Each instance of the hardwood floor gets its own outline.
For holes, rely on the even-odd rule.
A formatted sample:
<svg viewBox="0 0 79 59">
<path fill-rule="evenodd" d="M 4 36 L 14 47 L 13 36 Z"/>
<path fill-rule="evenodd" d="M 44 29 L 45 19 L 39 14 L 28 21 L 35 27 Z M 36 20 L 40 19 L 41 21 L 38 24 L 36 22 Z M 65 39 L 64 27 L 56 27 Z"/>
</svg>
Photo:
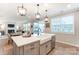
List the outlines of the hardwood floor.
<svg viewBox="0 0 79 59">
<path fill-rule="evenodd" d="M 65 44 L 61 43 L 59 43 L 57 42 L 55 46 L 55 50 L 54 48 L 49 54 L 50 55 L 79 55 L 79 47 L 77 47 Z"/>
</svg>

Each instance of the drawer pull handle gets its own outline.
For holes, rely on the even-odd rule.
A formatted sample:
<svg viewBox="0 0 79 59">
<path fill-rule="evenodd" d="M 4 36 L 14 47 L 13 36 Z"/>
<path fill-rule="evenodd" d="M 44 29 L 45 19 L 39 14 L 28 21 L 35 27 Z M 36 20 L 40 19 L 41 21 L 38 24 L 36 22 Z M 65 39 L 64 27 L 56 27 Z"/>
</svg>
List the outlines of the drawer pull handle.
<svg viewBox="0 0 79 59">
<path fill-rule="evenodd" d="M 33 50 L 35 48 L 33 47 L 29 49 Z"/>
<path fill-rule="evenodd" d="M 31 46 L 34 46 L 34 44 L 31 44 Z"/>
<path fill-rule="evenodd" d="M 46 45 L 46 49 L 48 46 L 49 45 Z"/>
</svg>

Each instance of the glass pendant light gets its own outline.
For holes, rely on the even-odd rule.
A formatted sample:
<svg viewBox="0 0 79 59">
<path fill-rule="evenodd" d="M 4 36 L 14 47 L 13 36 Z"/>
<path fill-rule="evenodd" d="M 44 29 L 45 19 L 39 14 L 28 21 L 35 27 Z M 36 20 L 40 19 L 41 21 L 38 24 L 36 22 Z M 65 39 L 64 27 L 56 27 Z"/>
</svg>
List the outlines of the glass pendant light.
<svg viewBox="0 0 79 59">
<path fill-rule="evenodd" d="M 48 22 L 47 10 L 45 10 L 46 13 L 45 18 L 45 22 Z"/>
<path fill-rule="evenodd" d="M 22 3 L 22 6 L 18 6 L 17 8 L 18 12 L 18 15 L 25 16 L 26 14 L 26 7 L 25 9 Z"/>
<path fill-rule="evenodd" d="M 39 20 L 41 15 L 40 16 L 39 9 L 39 4 L 37 4 L 37 11 L 36 15 L 35 15 L 37 20 Z"/>
</svg>

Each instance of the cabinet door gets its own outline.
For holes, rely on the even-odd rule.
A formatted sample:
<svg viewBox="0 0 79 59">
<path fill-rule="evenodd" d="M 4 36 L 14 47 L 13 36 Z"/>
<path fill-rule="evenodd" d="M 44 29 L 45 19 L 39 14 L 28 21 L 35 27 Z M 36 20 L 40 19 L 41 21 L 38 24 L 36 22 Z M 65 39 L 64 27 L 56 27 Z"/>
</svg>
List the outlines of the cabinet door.
<svg viewBox="0 0 79 59">
<path fill-rule="evenodd" d="M 49 41 L 40 46 L 40 54 L 42 55 L 46 55 L 51 49 L 51 41 Z"/>
<path fill-rule="evenodd" d="M 24 54 L 27 55 L 38 55 L 39 53 L 39 47 L 40 43 L 39 45 L 40 42 L 35 42 L 37 43 L 34 43 L 24 46 Z"/>
<path fill-rule="evenodd" d="M 45 46 L 46 52 L 46 54 L 50 51 L 52 47 L 51 46 L 51 41 L 50 41 L 48 42 L 47 42 Z"/>
<path fill-rule="evenodd" d="M 39 55 L 39 51 L 38 48 L 36 48 L 32 47 L 32 48 L 24 50 L 24 55 Z"/>
<path fill-rule="evenodd" d="M 52 39 L 52 48 L 55 48 L 55 39 L 56 39 L 54 35 L 51 39 Z"/>
<path fill-rule="evenodd" d="M 40 55 L 46 55 L 46 45 L 44 44 L 40 46 Z"/>
<path fill-rule="evenodd" d="M 39 48 L 35 48 L 33 51 L 33 55 L 39 55 L 40 53 L 40 49 Z"/>
<path fill-rule="evenodd" d="M 32 51 L 30 49 L 24 48 L 24 55 L 32 55 Z"/>
</svg>

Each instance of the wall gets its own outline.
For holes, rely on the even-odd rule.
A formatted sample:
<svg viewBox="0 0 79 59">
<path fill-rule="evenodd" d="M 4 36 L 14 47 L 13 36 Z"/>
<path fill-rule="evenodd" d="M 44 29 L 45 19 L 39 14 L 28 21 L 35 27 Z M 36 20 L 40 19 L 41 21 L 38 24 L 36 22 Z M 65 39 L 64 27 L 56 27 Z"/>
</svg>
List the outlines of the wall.
<svg viewBox="0 0 79 59">
<path fill-rule="evenodd" d="M 19 16 L 9 17 L 6 15 L 7 16 L 0 17 L 0 24 L 4 25 L 2 24 L 6 25 L 4 27 L 6 28 L 4 29 L 7 34 L 8 27 L 7 29 L 7 24 L 14 24 L 18 26 L 19 25 L 20 27 L 23 23 L 27 22 L 28 17 L 27 19 L 27 17 L 23 17 Z M 15 28 L 16 30 L 16 27 Z"/>
<path fill-rule="evenodd" d="M 79 47 L 79 12 L 78 11 L 73 13 L 75 15 L 74 24 L 74 34 L 69 34 L 63 33 L 59 34 L 61 33 L 53 33 L 56 34 L 56 41 L 59 42 L 60 42 L 72 45 Z M 51 32 L 50 31 L 50 33 L 51 33 Z"/>
</svg>

